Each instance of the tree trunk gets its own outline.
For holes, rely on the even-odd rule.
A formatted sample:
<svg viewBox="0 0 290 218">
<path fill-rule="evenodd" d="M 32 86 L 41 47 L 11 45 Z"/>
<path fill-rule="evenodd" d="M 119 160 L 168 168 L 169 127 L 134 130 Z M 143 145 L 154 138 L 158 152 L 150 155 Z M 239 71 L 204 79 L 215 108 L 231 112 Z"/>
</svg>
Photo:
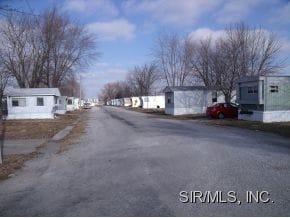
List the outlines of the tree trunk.
<svg viewBox="0 0 290 218">
<path fill-rule="evenodd" d="M 231 93 L 226 93 L 225 96 L 225 102 L 227 103 L 231 103 Z"/>
<path fill-rule="evenodd" d="M 3 164 L 3 154 L 4 156 L 3 152 L 4 148 L 3 150 L 4 144 L 4 138 L 5 126 L 4 126 L 5 124 L 2 119 L 1 117 L 0 124 L 0 125 L 2 129 L 0 140 L 0 164 Z"/>
</svg>

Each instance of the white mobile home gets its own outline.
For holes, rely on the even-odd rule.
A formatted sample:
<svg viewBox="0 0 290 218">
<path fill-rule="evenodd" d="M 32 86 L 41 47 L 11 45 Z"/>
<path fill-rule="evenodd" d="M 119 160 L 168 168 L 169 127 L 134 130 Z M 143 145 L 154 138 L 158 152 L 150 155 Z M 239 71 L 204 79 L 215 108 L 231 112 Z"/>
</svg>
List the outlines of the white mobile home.
<svg viewBox="0 0 290 218">
<path fill-rule="evenodd" d="M 7 102 L 8 114 L 7 119 L 53 119 L 56 111 L 58 107 L 58 98 L 60 97 L 60 93 L 58 88 L 20 88 L 18 89 L 14 89 L 8 90 L 5 94 L 7 98 Z"/>
<path fill-rule="evenodd" d="M 197 114 L 206 113 L 206 108 L 216 102 L 224 102 L 224 95 L 220 92 L 219 92 L 212 88 L 208 88 L 204 86 L 179 86 L 171 87 L 169 86 L 164 89 L 165 95 L 165 113 L 168 114 L 174 115 Z"/>
<path fill-rule="evenodd" d="M 79 98 L 74 98 L 74 106 L 75 110 L 79 110 L 80 108 L 80 103 L 81 105 L 80 100 Z"/>
<path fill-rule="evenodd" d="M 141 107 L 142 106 L 141 102 L 142 102 L 140 98 L 141 97 L 131 97 L 132 107 L 134 108 Z"/>
<path fill-rule="evenodd" d="M 75 110 L 74 105 L 74 97 L 67 97 L 67 111 L 74 111 Z"/>
<path fill-rule="evenodd" d="M 67 111 L 72 111 L 80 109 L 80 103 L 81 105 L 80 100 L 80 99 L 75 97 L 67 97 Z"/>
<path fill-rule="evenodd" d="M 107 100 L 105 105 L 110 106 L 112 105 L 112 100 Z"/>
<path fill-rule="evenodd" d="M 116 102 L 115 98 L 114 100 L 113 98 L 111 101 L 110 99 L 110 104 L 111 106 L 115 106 Z"/>
<path fill-rule="evenodd" d="M 123 106 L 123 100 L 121 99 L 115 99 L 115 106 Z"/>
<path fill-rule="evenodd" d="M 131 98 L 123 98 L 123 106 L 127 107 L 131 107 L 132 105 Z"/>
<path fill-rule="evenodd" d="M 150 109 L 161 108 L 165 108 L 165 96 L 142 96 L 141 99 L 141 107 L 144 109 Z"/>
<path fill-rule="evenodd" d="M 60 96 L 58 99 L 58 107 L 56 111 L 57 114 L 65 114 L 67 110 L 67 97 L 65 96 Z"/>
<path fill-rule="evenodd" d="M 237 118 L 244 120 L 261 121 L 266 123 L 273 122 L 283 122 L 290 121 L 290 76 L 256 76 L 254 77 L 247 77 L 243 78 L 238 81 L 237 92 L 237 100 L 240 106 L 241 110 Z"/>
</svg>

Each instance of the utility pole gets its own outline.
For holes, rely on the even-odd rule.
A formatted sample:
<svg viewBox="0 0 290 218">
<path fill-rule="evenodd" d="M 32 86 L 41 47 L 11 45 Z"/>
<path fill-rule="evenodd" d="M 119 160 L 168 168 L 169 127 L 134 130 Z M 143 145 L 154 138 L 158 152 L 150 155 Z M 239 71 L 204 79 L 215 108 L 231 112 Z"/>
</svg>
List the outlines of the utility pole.
<svg viewBox="0 0 290 218">
<path fill-rule="evenodd" d="M 80 81 L 79 88 L 79 92 L 80 102 L 81 100 L 81 73 L 80 76 Z"/>
</svg>

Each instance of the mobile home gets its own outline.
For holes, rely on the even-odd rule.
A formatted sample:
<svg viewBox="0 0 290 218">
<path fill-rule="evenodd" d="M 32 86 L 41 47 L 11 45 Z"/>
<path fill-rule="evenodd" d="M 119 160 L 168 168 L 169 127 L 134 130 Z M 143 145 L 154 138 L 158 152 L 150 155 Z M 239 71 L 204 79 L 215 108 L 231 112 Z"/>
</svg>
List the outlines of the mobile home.
<svg viewBox="0 0 290 218">
<path fill-rule="evenodd" d="M 165 108 L 165 96 L 163 95 L 161 96 L 142 96 L 141 99 L 141 107 L 144 109 L 150 109 L 161 108 Z"/>
<path fill-rule="evenodd" d="M 67 110 L 67 97 L 65 96 L 60 96 L 58 99 L 58 107 L 56 111 L 57 114 L 65 114 Z"/>
<path fill-rule="evenodd" d="M 224 102 L 224 95 L 220 92 L 213 88 L 208 88 L 204 86 L 169 86 L 164 89 L 165 95 L 165 113 L 173 115 L 196 114 L 201 114 L 206 112 L 206 108 L 216 102 Z"/>
<path fill-rule="evenodd" d="M 7 98 L 7 106 L 8 112 L 7 119 L 53 119 L 55 115 L 57 109 L 59 105 L 58 98 L 60 97 L 60 93 L 58 88 L 21 88 L 17 89 L 11 89 L 6 91 L 5 95 Z"/>
<path fill-rule="evenodd" d="M 72 111 L 80 109 L 81 103 L 79 98 L 73 97 L 67 97 L 67 111 Z"/>
<path fill-rule="evenodd" d="M 131 98 L 123 98 L 123 106 L 127 107 L 131 107 L 132 105 Z"/>
<path fill-rule="evenodd" d="M 246 120 L 261 121 L 266 123 L 271 122 L 277 122 L 290 121 L 290 76 L 256 76 L 254 77 L 247 77 L 243 78 L 238 81 L 237 92 L 237 101 L 240 106 L 240 112 L 238 116 L 239 119 Z"/>
<path fill-rule="evenodd" d="M 141 97 L 131 97 L 132 107 L 134 108 L 141 107 L 142 106 L 141 102 L 142 102 L 140 98 Z"/>
</svg>

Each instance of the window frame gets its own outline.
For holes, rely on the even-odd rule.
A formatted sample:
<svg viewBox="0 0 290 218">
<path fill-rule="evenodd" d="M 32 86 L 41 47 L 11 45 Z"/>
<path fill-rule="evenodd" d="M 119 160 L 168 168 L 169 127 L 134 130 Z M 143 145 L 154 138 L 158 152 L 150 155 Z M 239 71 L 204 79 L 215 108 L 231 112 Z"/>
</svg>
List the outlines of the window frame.
<svg viewBox="0 0 290 218">
<path fill-rule="evenodd" d="M 67 105 L 73 105 L 73 100 L 71 99 L 67 99 Z M 71 103 L 70 104 L 70 102 L 71 102 Z"/>
<path fill-rule="evenodd" d="M 44 106 L 44 97 L 37 97 L 36 100 L 36 106 Z M 41 99 L 42 100 L 42 104 L 39 104 L 39 101 L 37 101 Z"/>
<path fill-rule="evenodd" d="M 11 99 L 11 103 L 12 107 L 26 107 L 26 98 L 24 97 L 12 97 Z M 20 104 L 20 100 L 24 100 L 24 105 L 22 105 Z M 17 101 L 17 105 L 13 104 L 13 102 L 14 102 Z"/>
<path fill-rule="evenodd" d="M 279 93 L 279 86 L 277 85 L 270 85 L 270 90 L 269 88 L 270 93 Z"/>
<path fill-rule="evenodd" d="M 247 89 L 248 87 L 247 93 L 250 94 L 258 94 L 258 86 L 248 86 Z"/>
</svg>

